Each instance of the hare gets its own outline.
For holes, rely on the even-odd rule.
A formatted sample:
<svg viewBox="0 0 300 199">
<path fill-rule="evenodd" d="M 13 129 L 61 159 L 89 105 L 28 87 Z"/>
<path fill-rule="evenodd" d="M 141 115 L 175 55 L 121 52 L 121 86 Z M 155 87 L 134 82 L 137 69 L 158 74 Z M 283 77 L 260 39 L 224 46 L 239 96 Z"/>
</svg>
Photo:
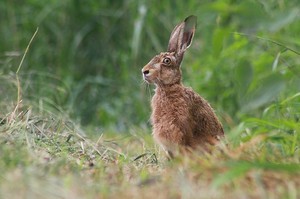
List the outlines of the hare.
<svg viewBox="0 0 300 199">
<path fill-rule="evenodd" d="M 170 36 L 167 52 L 163 52 L 156 56 L 147 64 L 142 68 L 143 80 L 150 84 L 152 83 L 156 85 L 155 93 L 151 101 L 152 114 L 151 115 L 151 120 L 153 131 L 152 133 L 155 141 L 160 144 L 170 158 L 174 157 L 174 154 L 179 148 L 191 150 L 201 148 L 208 151 L 208 146 L 217 144 L 224 135 L 223 127 L 208 102 L 190 88 L 183 86 L 181 81 L 182 75 L 180 66 L 185 52 L 191 44 L 195 32 L 197 17 L 192 15 L 188 17 L 182 22 L 175 27 Z"/>
</svg>

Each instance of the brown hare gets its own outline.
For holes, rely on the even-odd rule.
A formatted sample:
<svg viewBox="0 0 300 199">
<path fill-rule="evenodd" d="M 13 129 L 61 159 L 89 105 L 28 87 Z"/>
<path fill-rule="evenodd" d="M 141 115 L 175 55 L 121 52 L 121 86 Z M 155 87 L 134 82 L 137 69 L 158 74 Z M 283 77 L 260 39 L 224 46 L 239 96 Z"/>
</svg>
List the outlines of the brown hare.
<svg viewBox="0 0 300 199">
<path fill-rule="evenodd" d="M 219 142 L 220 138 L 224 137 L 224 133 L 222 125 L 219 121 L 213 110 L 207 101 L 190 88 L 184 87 L 181 81 L 182 75 L 180 65 L 183 59 L 184 54 L 186 50 L 191 44 L 194 34 L 197 20 L 196 16 L 189 16 L 181 23 L 176 26 L 172 32 L 169 41 L 167 52 L 163 52 L 156 56 L 146 65 L 142 68 L 143 78 L 147 83 L 152 83 L 156 85 L 155 93 L 151 103 L 152 111 L 151 120 L 153 128 L 153 136 L 155 141 L 159 143 L 166 152 L 169 157 L 173 157 L 175 151 L 183 149 L 189 151 L 198 148 L 206 150 L 209 145 L 214 145 Z"/>
</svg>

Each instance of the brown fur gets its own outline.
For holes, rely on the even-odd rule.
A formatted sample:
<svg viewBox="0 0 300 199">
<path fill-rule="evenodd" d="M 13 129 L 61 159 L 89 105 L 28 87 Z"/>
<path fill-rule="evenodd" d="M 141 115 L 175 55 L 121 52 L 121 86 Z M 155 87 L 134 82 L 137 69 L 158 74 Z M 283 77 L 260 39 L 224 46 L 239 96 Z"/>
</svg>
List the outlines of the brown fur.
<svg viewBox="0 0 300 199">
<path fill-rule="evenodd" d="M 155 94 L 152 99 L 152 112 L 151 119 L 153 127 L 153 137 L 164 149 L 171 158 L 174 152 L 180 147 L 190 149 L 200 148 L 207 149 L 207 145 L 215 145 L 224 135 L 223 127 L 208 102 L 190 88 L 184 87 L 181 82 L 181 73 L 180 64 L 183 58 L 184 53 L 191 43 L 194 34 L 196 23 L 195 16 L 190 16 L 183 22 L 176 26 L 171 35 L 169 43 L 168 52 L 161 53 L 153 58 L 142 70 L 144 76 L 144 80 L 148 82 L 156 84 Z"/>
</svg>

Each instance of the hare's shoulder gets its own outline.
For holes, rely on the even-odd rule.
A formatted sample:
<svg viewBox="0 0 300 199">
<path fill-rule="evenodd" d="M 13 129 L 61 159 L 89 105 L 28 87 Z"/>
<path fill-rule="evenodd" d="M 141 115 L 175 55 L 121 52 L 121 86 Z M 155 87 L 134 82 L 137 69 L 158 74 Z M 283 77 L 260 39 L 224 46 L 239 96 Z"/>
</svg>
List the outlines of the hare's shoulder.
<svg viewBox="0 0 300 199">
<path fill-rule="evenodd" d="M 208 105 L 208 102 L 201 96 L 191 88 L 189 87 L 184 87 L 184 95 L 186 99 L 190 101 L 190 103 L 195 104 L 193 105 L 198 105 L 202 106 L 204 105 Z"/>
<path fill-rule="evenodd" d="M 184 88 L 186 97 L 189 102 L 189 106 L 190 110 L 193 114 L 193 115 L 203 117 L 200 115 L 204 115 L 208 117 L 211 116 L 215 116 L 214 110 L 213 109 L 206 99 L 201 96 L 197 93 L 191 88 L 187 87 Z"/>
</svg>

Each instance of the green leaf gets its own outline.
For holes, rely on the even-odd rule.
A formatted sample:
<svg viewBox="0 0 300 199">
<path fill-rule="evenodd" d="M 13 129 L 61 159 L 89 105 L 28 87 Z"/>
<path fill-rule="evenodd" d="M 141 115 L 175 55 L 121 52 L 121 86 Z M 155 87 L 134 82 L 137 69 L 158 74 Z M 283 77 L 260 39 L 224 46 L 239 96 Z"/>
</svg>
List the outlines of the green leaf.
<svg viewBox="0 0 300 199">
<path fill-rule="evenodd" d="M 230 162 L 228 166 L 231 168 L 225 173 L 218 175 L 212 183 L 213 187 L 217 188 L 225 184 L 226 183 L 230 182 L 237 178 L 242 176 L 248 171 L 252 168 L 251 167 L 248 163 L 239 162 L 241 163 L 234 162 Z"/>
<path fill-rule="evenodd" d="M 241 177 L 246 174 L 249 170 L 254 170 L 252 169 L 259 170 L 265 170 L 281 172 L 294 173 L 299 173 L 300 169 L 300 165 L 295 163 L 287 164 L 281 163 L 281 164 L 270 162 L 264 162 L 266 161 L 261 162 L 257 160 L 256 161 L 254 160 L 253 162 L 243 161 L 233 161 L 227 162 L 226 167 L 227 165 L 230 169 L 226 172 L 218 175 L 214 180 L 212 184 L 214 188 L 217 188 L 225 184 L 225 183 L 229 183 L 238 178 Z"/>
<path fill-rule="evenodd" d="M 272 67 L 272 71 L 274 71 L 278 68 L 277 67 L 281 53 L 282 52 L 279 52 L 276 57 L 273 63 Z"/>
<path fill-rule="evenodd" d="M 280 30 L 280 29 L 285 27 L 289 24 L 299 19 L 299 8 L 295 8 L 291 10 L 288 11 L 290 12 L 284 12 L 280 14 L 278 14 L 276 19 L 272 22 L 265 25 L 269 25 L 269 30 L 273 32 Z"/>
<path fill-rule="evenodd" d="M 235 70 L 235 79 L 237 87 L 238 92 L 241 97 L 246 93 L 251 82 L 253 78 L 253 68 L 250 62 L 243 60 L 238 65 Z"/>
<path fill-rule="evenodd" d="M 228 31 L 224 29 L 219 28 L 215 30 L 213 34 L 213 45 L 212 43 L 213 54 L 217 57 L 219 56 L 223 48 L 223 42 L 225 37 L 227 37 L 228 33 Z"/>
<path fill-rule="evenodd" d="M 277 74 L 273 74 L 262 80 L 260 86 L 255 90 L 247 95 L 241 103 L 243 104 L 241 111 L 246 112 L 251 110 L 256 109 L 272 101 L 279 95 L 281 91 L 285 88 L 286 84 L 284 80 L 281 76 Z"/>
</svg>

